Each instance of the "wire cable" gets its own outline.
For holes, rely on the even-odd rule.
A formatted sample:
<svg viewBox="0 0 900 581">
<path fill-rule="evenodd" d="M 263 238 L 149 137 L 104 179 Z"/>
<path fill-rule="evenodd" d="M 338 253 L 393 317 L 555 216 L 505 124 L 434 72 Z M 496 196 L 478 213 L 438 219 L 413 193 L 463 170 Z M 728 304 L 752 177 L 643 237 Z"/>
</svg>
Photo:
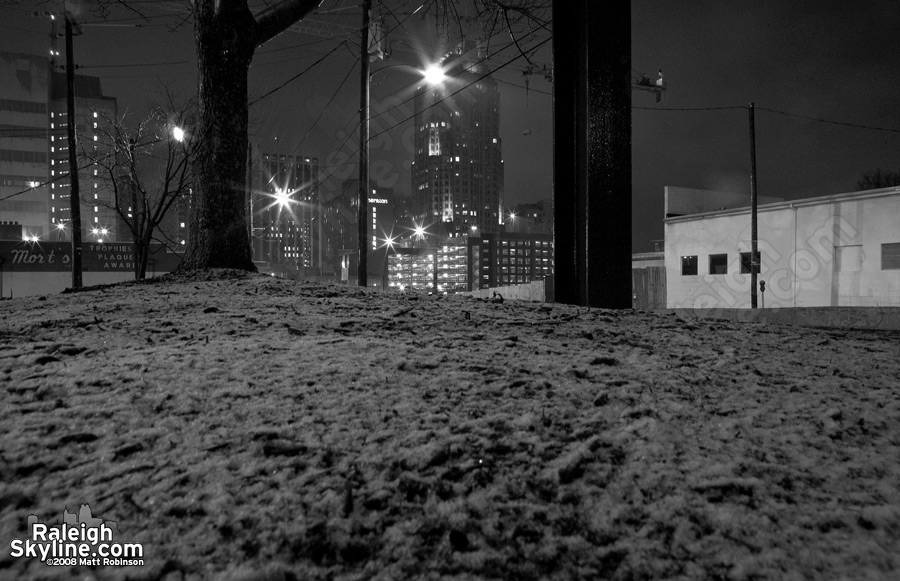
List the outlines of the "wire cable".
<svg viewBox="0 0 900 581">
<path fill-rule="evenodd" d="M 346 44 L 346 41 L 343 41 L 326 54 L 303 70 L 280 85 L 271 90 L 254 100 L 248 103 L 248 107 L 255 104 L 283 88 L 301 76 L 307 73 L 313 68 L 325 60 L 335 52 Z"/>
<path fill-rule="evenodd" d="M 494 73 L 500 70 L 519 59 L 524 57 L 522 54 L 518 54 L 494 69 L 483 74 L 471 82 L 436 101 L 421 111 L 424 111 L 436 106 L 451 98 L 478 82 L 490 76 Z M 368 142 L 377 137 L 415 118 L 414 114 L 383 130 L 369 137 Z M 534 47 L 536 49 L 553 39 L 548 38 Z"/>
<path fill-rule="evenodd" d="M 754 107 L 758 110 L 806 120 L 835 125 L 887 132 L 900 133 L 900 129 L 886 128 L 874 126 L 842 122 L 825 119 L 806 116 L 787 112 L 763 107 Z"/>
</svg>

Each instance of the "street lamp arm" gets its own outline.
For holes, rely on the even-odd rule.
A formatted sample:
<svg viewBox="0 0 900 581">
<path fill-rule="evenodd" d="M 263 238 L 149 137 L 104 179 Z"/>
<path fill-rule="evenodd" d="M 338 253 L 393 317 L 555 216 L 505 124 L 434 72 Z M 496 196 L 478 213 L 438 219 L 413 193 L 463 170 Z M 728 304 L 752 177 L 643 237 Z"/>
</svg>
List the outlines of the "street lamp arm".
<svg viewBox="0 0 900 581">
<path fill-rule="evenodd" d="M 374 77 L 377 74 L 388 70 L 400 68 L 407 69 L 420 75 L 424 75 L 424 71 L 414 65 L 406 64 L 390 64 L 371 71 L 369 75 L 370 79 Z"/>
</svg>

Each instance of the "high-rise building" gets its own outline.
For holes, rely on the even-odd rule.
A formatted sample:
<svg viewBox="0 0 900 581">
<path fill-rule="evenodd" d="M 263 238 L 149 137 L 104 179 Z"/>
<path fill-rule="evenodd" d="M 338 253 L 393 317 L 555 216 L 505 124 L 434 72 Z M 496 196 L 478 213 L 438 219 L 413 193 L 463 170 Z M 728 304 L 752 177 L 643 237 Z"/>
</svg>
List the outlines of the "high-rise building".
<svg viewBox="0 0 900 581">
<path fill-rule="evenodd" d="M 70 189 L 67 126 L 67 87 L 65 75 L 54 71 L 48 58 L 14 53 L 0 53 L 0 142 L 0 220 L 17 222 L 22 225 L 23 237 L 54 241 L 70 239 Z M 93 166 L 88 165 L 79 169 L 82 227 L 83 239 L 87 241 L 116 241 L 127 239 L 127 232 L 118 227 L 117 215 L 113 209 L 113 194 L 96 175 Z M 116 99 L 103 95 L 99 78 L 75 75 L 76 132 L 80 149 L 94 147 L 97 131 L 105 116 L 116 116 Z"/>
<path fill-rule="evenodd" d="M 319 268 L 322 262 L 321 249 L 321 215 L 319 203 L 319 168 L 317 158 L 273 153 L 261 153 L 254 159 L 252 187 L 250 201 L 253 259 L 284 268 L 288 273 L 295 274 L 306 268 Z"/>
<path fill-rule="evenodd" d="M 343 260 L 351 271 L 356 268 L 359 250 L 358 206 L 359 192 L 359 179 L 349 179 L 341 182 L 340 194 L 323 204 L 325 235 L 323 245 L 325 252 L 325 260 L 335 265 L 335 272 Z M 379 277 L 383 275 L 384 253 L 387 238 L 396 236 L 395 221 L 395 197 L 393 189 L 379 186 L 370 180 L 367 197 L 366 236 L 368 251 L 368 273 Z"/>
<path fill-rule="evenodd" d="M 393 189 L 379 186 L 374 182 L 370 182 L 368 191 L 367 204 L 366 231 L 367 246 L 371 252 L 386 244 L 384 239 L 393 235 L 395 220 L 395 198 Z M 345 230 L 344 248 L 358 248 L 358 213 L 359 179 L 350 179 L 342 182 L 340 202 L 352 211 L 343 213 L 344 217 L 349 216 L 352 223 Z"/>
<path fill-rule="evenodd" d="M 414 159 L 412 169 L 413 214 L 425 226 L 441 222 L 452 236 L 468 235 L 475 228 L 481 232 L 493 232 L 501 229 L 504 185 L 504 166 L 501 152 L 499 94 L 497 82 L 485 73 L 472 51 L 447 57 L 441 65 L 447 78 L 442 83 L 424 86 L 415 96 Z"/>
<path fill-rule="evenodd" d="M 69 169 L 67 101 L 67 83 L 65 73 L 51 72 L 50 111 L 50 199 L 50 220 L 53 226 L 71 222 Z M 111 188 L 101 180 L 96 166 L 84 163 L 78 170 L 81 205 L 82 240 L 94 242 L 131 241 L 131 233 L 115 209 L 115 196 Z M 98 149 L 98 131 L 107 119 L 115 119 L 117 115 L 117 99 L 103 95 L 99 77 L 76 75 L 74 80 L 76 129 L 79 148 Z M 127 212 L 128 207 L 121 210 Z"/>
</svg>

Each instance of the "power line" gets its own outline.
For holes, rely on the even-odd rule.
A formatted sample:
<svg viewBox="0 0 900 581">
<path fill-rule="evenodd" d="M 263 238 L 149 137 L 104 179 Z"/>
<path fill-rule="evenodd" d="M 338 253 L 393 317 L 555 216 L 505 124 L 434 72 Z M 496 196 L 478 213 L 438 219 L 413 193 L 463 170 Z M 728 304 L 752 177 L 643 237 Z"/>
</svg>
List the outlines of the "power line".
<svg viewBox="0 0 900 581">
<path fill-rule="evenodd" d="M 355 69 L 355 65 L 349 68 L 347 73 L 329 100 L 324 107 L 322 107 L 317 118 L 313 122 L 310 128 L 295 148 L 295 152 L 299 150 L 302 145 L 309 136 L 320 120 L 326 110 L 330 107 L 337 97 L 338 94 Z"/>
<path fill-rule="evenodd" d="M 900 129 L 882 127 L 844 122 L 802 115 L 764 107 L 756 106 L 755 110 L 765 111 L 786 116 L 815 122 L 855 128 L 895 133 L 900 133 Z M 701 107 L 689 108 L 643 107 L 633 105 L 632 109 L 654 111 L 686 111 L 690 112 L 703 111 L 731 110 L 738 109 L 747 110 L 749 106 L 739 106 Z"/>
<path fill-rule="evenodd" d="M 823 123 L 878 131 L 890 132 L 895 133 L 900 133 L 900 130 L 892 128 L 886 128 L 874 126 L 842 122 L 825 119 L 806 116 L 782 111 L 763 107 L 756 107 L 756 109 L 796 118 Z"/>
<path fill-rule="evenodd" d="M 463 91 L 474 84 L 490 76 L 494 73 L 500 70 L 524 56 L 522 54 L 518 54 L 494 69 L 483 74 L 474 80 L 455 91 L 436 101 L 424 110 L 427 110 L 440 104 Z M 369 141 L 415 118 L 414 114 L 370 137 Z M 532 48 L 536 49 L 553 39 L 549 37 Z"/>
<path fill-rule="evenodd" d="M 742 109 L 747 110 L 748 106 L 732 106 L 710 107 L 682 108 L 649 107 L 632 106 L 631 109 L 659 111 L 710 111 L 723 110 Z"/>
<path fill-rule="evenodd" d="M 255 104 L 283 88 L 328 58 L 332 54 L 346 44 L 346 41 L 343 41 L 322 57 L 297 74 L 273 89 L 264 94 L 258 98 L 248 103 L 248 107 Z"/>
<path fill-rule="evenodd" d="M 81 65 L 77 68 L 84 69 L 109 68 L 128 68 L 139 67 L 162 66 L 172 65 L 191 64 L 196 64 L 196 61 L 171 61 L 169 62 L 145 63 L 127 64 L 119 65 L 115 64 L 111 65 Z"/>
<path fill-rule="evenodd" d="M 522 57 L 521 53 L 494 69 L 465 85 L 453 93 L 447 96 L 443 99 L 434 103 L 424 110 L 435 106 L 447 99 L 466 89 L 488 76 L 502 69 Z M 468 72 L 473 68 L 480 65 L 494 57 L 498 54 L 514 46 L 514 43 L 510 42 L 494 53 L 479 60 L 455 75 L 447 77 L 451 79 L 456 78 L 460 75 Z M 369 137 L 369 141 L 399 126 L 413 118 L 414 116 L 408 117 L 378 133 Z M 387 114 L 405 105 L 416 97 L 412 97 L 372 117 L 374 119 Z M 347 144 L 353 135 L 353 132 L 349 132 L 344 140 L 341 144 L 335 151 L 340 152 Z M 349 165 L 349 163 L 344 163 L 331 166 L 324 166 L 325 169 L 338 168 Z M 535 50 L 553 39 L 549 37 L 530 50 Z M 355 114 L 344 127 L 346 131 L 355 118 Z"/>
</svg>

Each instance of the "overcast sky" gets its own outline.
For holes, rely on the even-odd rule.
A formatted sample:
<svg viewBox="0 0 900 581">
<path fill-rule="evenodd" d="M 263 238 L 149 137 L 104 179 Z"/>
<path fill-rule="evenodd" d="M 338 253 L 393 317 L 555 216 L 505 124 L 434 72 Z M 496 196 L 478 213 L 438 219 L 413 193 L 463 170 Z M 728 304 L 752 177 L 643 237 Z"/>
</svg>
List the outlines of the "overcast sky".
<svg viewBox="0 0 900 581">
<path fill-rule="evenodd" d="M 632 0 L 632 68 L 653 78 L 661 68 L 668 88 L 660 104 L 651 93 L 633 92 L 633 250 L 650 250 L 650 241 L 662 238 L 663 190 L 665 185 L 749 192 L 749 130 L 747 104 L 755 102 L 759 195 L 795 198 L 853 191 L 861 172 L 877 168 L 900 170 L 900 50 L 896 49 L 900 14 L 893 0 L 748 2 L 737 0 Z M 251 135 L 260 148 L 317 157 L 331 189 L 340 179 L 355 177 L 358 140 L 355 134 L 359 98 L 358 42 L 287 32 L 258 50 L 251 73 L 251 103 Z M 196 72 L 191 24 L 177 25 L 186 15 L 162 9 L 179 2 L 144 2 L 150 23 L 119 13 L 109 23 L 85 13 L 83 35 L 76 38 L 75 54 L 82 73 L 103 77 L 104 91 L 120 100 L 120 110 L 145 111 L 147 98 L 165 84 L 185 97 L 195 89 Z M 491 43 L 502 91 L 501 117 L 507 205 L 552 197 L 552 85 L 539 70 L 552 62 L 548 43 L 534 56 L 535 74 L 524 76 L 527 63 L 520 59 L 504 66 L 517 53 L 502 34 Z M 372 176 L 404 195 L 409 193 L 411 91 L 416 77 L 399 66 L 372 77 Z M 0 3 L 0 50 L 44 54 L 48 48 L 49 21 L 24 14 L 43 2 Z M 402 3 L 387 28 L 402 20 L 390 61 L 373 64 L 373 69 L 389 64 L 420 64 L 440 49 L 433 23 L 408 15 L 414 3 Z M 313 18 L 356 27 L 361 18 L 349 0 L 328 0 L 324 8 L 348 8 Z M 525 42 L 532 47 L 547 38 L 539 33 Z"/>
</svg>

